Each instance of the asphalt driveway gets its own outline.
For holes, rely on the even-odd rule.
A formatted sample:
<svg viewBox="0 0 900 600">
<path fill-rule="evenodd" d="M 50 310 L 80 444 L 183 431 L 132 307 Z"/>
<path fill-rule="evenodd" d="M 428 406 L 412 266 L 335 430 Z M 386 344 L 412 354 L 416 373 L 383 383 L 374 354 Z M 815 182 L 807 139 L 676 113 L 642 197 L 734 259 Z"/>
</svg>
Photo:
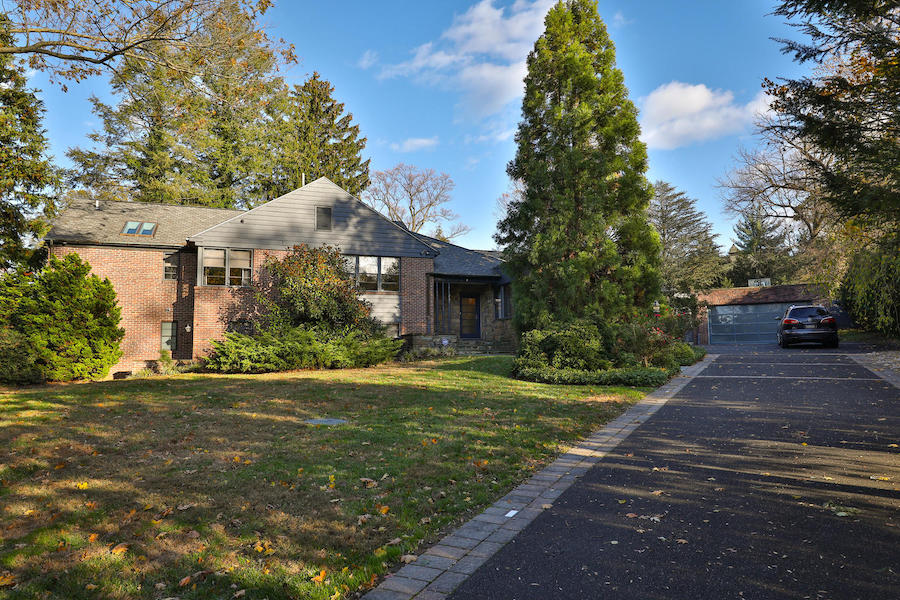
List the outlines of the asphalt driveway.
<svg viewBox="0 0 900 600">
<path fill-rule="evenodd" d="M 774 346 L 710 348 L 721 355 L 643 425 L 558 498 L 527 527 L 484 564 L 449 597 L 456 600 L 633 598 L 642 600 L 685 599 L 900 599 L 900 390 L 852 360 L 854 349 L 780 348 Z"/>
</svg>

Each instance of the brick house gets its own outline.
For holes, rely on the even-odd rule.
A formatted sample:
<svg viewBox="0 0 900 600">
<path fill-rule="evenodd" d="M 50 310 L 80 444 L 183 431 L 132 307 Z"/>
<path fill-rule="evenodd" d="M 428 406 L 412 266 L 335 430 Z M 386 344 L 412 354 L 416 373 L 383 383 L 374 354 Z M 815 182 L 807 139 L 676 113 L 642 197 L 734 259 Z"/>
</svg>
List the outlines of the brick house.
<svg viewBox="0 0 900 600">
<path fill-rule="evenodd" d="M 58 217 L 46 238 L 51 254 L 59 256 L 75 252 L 90 264 L 94 273 L 109 279 L 117 292 L 125 335 L 122 345 L 123 356 L 112 371 L 122 374 L 150 365 L 167 348 L 177 360 L 201 358 L 226 331 L 242 329 L 254 309 L 252 286 L 268 256 L 284 256 L 295 244 L 338 246 L 345 255 L 361 297 L 372 305 L 372 315 L 387 326 L 390 332 L 408 339 L 414 345 L 459 345 L 487 349 L 511 349 L 515 341 L 510 322 L 509 281 L 500 270 L 501 260 L 491 253 L 467 249 L 412 232 L 376 212 L 327 179 L 322 178 L 248 211 L 116 201 L 75 201 Z"/>
</svg>

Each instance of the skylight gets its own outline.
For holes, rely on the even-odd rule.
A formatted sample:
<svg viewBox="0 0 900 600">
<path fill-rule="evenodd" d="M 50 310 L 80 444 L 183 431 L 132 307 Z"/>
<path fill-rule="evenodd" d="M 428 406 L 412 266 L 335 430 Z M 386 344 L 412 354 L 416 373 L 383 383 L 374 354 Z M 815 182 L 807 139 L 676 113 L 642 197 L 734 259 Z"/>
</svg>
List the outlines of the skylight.
<svg viewBox="0 0 900 600">
<path fill-rule="evenodd" d="M 121 233 L 125 235 L 132 235 L 151 236 L 154 234 L 157 224 L 154 222 L 147 222 L 127 221 Z"/>
</svg>

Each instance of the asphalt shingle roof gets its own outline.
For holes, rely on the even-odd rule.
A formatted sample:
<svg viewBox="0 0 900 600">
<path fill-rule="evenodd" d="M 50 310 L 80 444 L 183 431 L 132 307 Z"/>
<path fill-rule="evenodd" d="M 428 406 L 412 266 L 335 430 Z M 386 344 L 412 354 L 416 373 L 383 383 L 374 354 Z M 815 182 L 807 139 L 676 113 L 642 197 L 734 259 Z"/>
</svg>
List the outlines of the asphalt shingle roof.
<svg viewBox="0 0 900 600">
<path fill-rule="evenodd" d="M 438 275 L 472 277 L 492 277 L 499 278 L 504 282 L 508 280 L 501 270 L 502 260 L 492 252 L 467 249 L 457 245 L 417 233 L 413 234 L 440 253 L 434 259 L 434 273 Z"/>
<path fill-rule="evenodd" d="M 45 239 L 56 242 L 169 247 L 183 247 L 188 237 L 231 218 L 244 211 L 187 206 L 155 204 L 140 202 L 100 201 L 98 209 L 92 200 L 75 200 L 58 216 Z M 122 231 L 127 221 L 152 222 L 157 224 L 153 236 L 123 235 Z"/>
</svg>

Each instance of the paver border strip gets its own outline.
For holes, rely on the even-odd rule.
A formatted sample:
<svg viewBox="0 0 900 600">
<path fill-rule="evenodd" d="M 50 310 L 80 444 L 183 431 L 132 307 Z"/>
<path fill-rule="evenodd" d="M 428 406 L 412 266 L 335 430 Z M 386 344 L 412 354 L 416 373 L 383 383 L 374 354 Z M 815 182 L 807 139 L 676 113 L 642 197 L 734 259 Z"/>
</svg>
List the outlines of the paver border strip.
<svg viewBox="0 0 900 600">
<path fill-rule="evenodd" d="M 900 388 L 900 374 L 893 369 L 884 367 L 876 364 L 868 360 L 868 353 L 861 354 L 847 354 L 852 360 L 876 375 L 880 379 L 882 379 L 890 383 L 896 388 Z"/>
<path fill-rule="evenodd" d="M 468 577 L 528 525 L 560 495 L 678 393 L 695 377 L 718 358 L 719 354 L 708 354 L 704 359 L 691 367 L 683 368 L 681 374 L 649 394 L 618 417 L 559 457 L 553 462 L 442 539 L 419 556 L 415 562 L 404 566 L 364 596 L 362 600 L 444 600 Z"/>
</svg>

